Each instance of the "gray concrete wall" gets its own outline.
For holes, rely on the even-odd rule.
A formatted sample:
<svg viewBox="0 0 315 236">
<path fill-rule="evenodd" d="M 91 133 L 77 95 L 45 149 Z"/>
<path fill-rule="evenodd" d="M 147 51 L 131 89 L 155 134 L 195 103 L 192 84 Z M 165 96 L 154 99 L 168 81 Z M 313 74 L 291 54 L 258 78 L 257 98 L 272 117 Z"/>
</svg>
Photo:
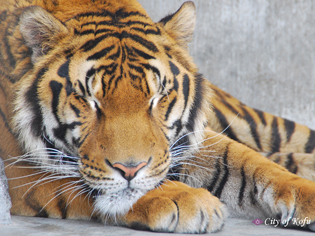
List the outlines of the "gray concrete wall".
<svg viewBox="0 0 315 236">
<path fill-rule="evenodd" d="M 201 73 L 214 84 L 228 92 L 248 105 L 298 122 L 315 128 L 315 5 L 315 1 L 297 0 L 194 0 L 197 12 L 197 21 L 194 39 L 190 46 L 190 51 L 200 69 Z M 180 0 L 139 0 L 153 20 L 157 21 L 164 16 L 177 10 L 184 1 Z"/>
</svg>

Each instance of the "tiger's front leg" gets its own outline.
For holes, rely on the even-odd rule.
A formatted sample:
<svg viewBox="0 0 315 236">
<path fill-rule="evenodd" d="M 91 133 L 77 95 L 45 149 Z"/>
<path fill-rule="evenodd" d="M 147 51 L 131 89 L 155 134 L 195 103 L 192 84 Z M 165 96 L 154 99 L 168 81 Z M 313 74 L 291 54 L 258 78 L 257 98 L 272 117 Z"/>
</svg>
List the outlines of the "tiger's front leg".
<svg viewBox="0 0 315 236">
<path fill-rule="evenodd" d="M 184 177 L 180 179 L 193 187 L 203 187 L 209 190 L 212 194 L 216 196 L 228 206 L 229 213 L 233 216 L 252 219 L 259 218 L 263 220 L 267 218 L 274 218 L 281 219 L 281 223 L 286 226 L 295 222 L 306 219 L 310 224 L 307 226 L 314 231 L 315 211 L 315 183 L 291 173 L 284 168 L 268 160 L 255 151 L 224 136 L 208 130 L 206 132 L 207 136 L 203 146 L 193 159 L 188 160 L 182 167 L 182 171 L 185 171 L 185 175 L 190 177 Z"/>
<path fill-rule="evenodd" d="M 206 189 L 200 188 L 197 189 L 190 187 L 183 183 L 175 181 L 170 181 L 149 192 L 138 200 L 124 217 L 120 219 L 121 223 L 127 226 L 138 229 L 148 229 L 154 231 L 185 233 L 198 233 L 215 232 L 221 229 L 224 225 L 224 221 L 228 214 L 226 207 L 219 199 L 210 194 Z"/>
</svg>

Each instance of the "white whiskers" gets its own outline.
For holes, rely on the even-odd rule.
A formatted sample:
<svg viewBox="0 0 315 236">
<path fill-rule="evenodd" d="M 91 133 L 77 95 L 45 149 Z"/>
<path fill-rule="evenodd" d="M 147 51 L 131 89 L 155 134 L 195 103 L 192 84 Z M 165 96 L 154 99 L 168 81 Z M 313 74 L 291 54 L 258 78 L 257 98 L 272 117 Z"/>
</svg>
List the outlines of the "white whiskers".
<svg viewBox="0 0 315 236">
<path fill-rule="evenodd" d="M 29 186 L 27 190 L 24 193 L 22 197 L 25 197 L 30 190 L 36 187 L 56 181 L 72 179 L 52 190 L 50 195 L 54 195 L 41 210 L 42 210 L 57 197 L 68 192 L 67 206 L 76 198 L 86 193 L 88 193 L 85 197 L 90 197 L 93 190 L 89 189 L 80 175 L 78 167 L 78 162 L 79 158 L 74 156 L 70 156 L 56 149 L 48 148 L 42 148 L 27 153 L 22 156 L 12 157 L 5 162 L 12 162 L 5 167 L 10 168 L 33 169 L 33 173 L 26 175 L 7 179 L 10 180 L 14 180 L 38 176 L 35 180 L 29 181 L 13 188 L 19 188 Z M 42 162 L 41 157 L 45 157 L 49 156 L 48 161 Z"/>
<path fill-rule="evenodd" d="M 237 115 L 227 127 L 219 133 L 213 136 L 204 139 L 192 144 L 184 143 L 179 144 L 179 142 L 190 135 L 194 135 L 199 132 L 206 134 L 207 130 L 194 131 L 186 134 L 177 139 L 170 147 L 170 154 L 172 158 L 170 166 L 170 171 L 166 176 L 170 178 L 175 177 L 182 179 L 192 178 L 196 181 L 201 182 L 191 173 L 193 172 L 187 173 L 187 166 L 195 167 L 193 169 L 200 171 L 201 170 L 205 172 L 211 172 L 215 169 L 209 168 L 209 161 L 213 158 L 221 158 L 215 155 L 215 150 L 210 148 L 213 147 L 222 141 L 225 137 L 225 136 L 214 142 L 208 145 L 204 145 L 204 143 L 221 135 L 230 127 L 238 115 Z"/>
</svg>

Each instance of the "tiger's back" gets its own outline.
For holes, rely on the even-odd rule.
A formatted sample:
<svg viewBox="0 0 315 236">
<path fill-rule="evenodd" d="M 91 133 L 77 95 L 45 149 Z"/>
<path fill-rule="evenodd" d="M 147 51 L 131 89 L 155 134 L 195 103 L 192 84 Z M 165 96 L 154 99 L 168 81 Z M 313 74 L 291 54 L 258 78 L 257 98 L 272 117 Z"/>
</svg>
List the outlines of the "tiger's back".
<svg viewBox="0 0 315 236">
<path fill-rule="evenodd" d="M 269 159 L 283 166 L 291 172 L 299 175 L 310 180 L 314 180 L 314 173 L 313 168 L 314 164 L 315 140 L 315 131 L 310 129 L 306 126 L 291 121 L 256 109 L 250 108 L 216 86 L 212 85 L 215 96 L 212 100 L 214 116 L 209 122 L 209 126 L 216 132 L 223 132 L 229 137 L 236 141 L 244 144 L 260 153 Z"/>
</svg>

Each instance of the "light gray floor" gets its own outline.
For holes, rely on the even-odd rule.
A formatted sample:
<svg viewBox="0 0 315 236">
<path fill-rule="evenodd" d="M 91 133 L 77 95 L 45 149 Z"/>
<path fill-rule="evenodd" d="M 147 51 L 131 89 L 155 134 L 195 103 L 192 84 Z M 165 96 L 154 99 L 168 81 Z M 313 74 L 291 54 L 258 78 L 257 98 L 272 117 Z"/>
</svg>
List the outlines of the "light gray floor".
<svg viewBox="0 0 315 236">
<path fill-rule="evenodd" d="M 142 236 L 167 236 L 174 235 L 172 236 L 188 235 L 186 234 L 157 233 L 144 231 L 139 231 L 121 227 L 109 226 L 105 226 L 100 223 L 85 221 L 64 220 L 56 219 L 51 219 L 31 217 L 12 216 L 12 223 L 8 225 L 0 225 L 0 235 L 3 236 L 62 236 L 82 235 L 83 236 L 106 235 L 121 236 L 119 235 Z M 223 229 L 219 232 L 211 235 L 220 236 L 229 236 L 233 235 L 238 236 L 256 235 L 257 236 L 270 235 L 301 236 L 314 234 L 310 232 L 300 230 L 281 228 L 263 225 L 256 226 L 250 220 L 232 219 L 230 217 L 227 221 Z"/>
</svg>

